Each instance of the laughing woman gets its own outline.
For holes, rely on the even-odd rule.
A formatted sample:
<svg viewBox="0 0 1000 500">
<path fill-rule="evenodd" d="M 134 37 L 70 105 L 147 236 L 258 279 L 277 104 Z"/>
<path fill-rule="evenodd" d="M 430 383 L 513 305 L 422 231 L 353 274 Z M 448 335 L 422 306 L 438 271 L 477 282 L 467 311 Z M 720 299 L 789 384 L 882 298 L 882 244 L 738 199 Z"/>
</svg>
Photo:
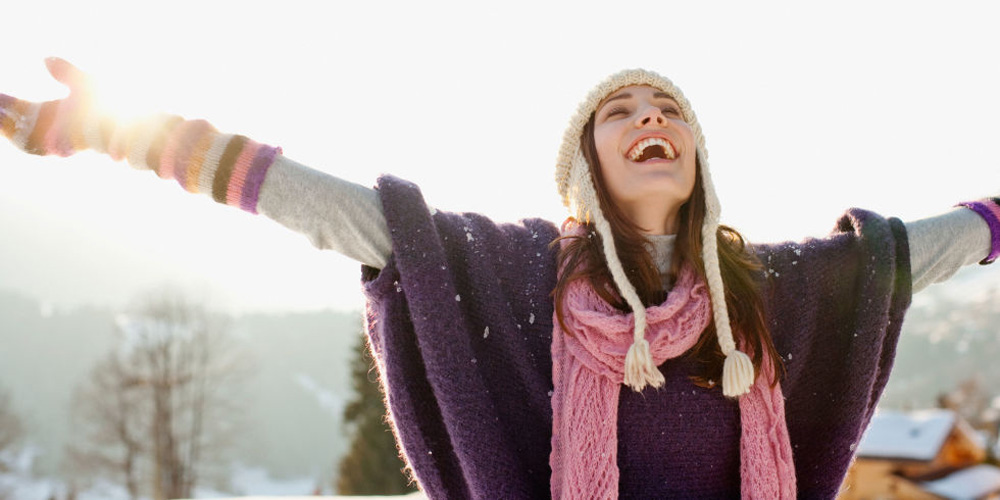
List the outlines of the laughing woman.
<svg viewBox="0 0 1000 500">
<path fill-rule="evenodd" d="M 30 153 L 67 155 L 90 148 L 177 181 L 183 188 L 270 218 L 309 236 L 317 247 L 336 250 L 362 263 L 370 335 L 397 440 L 419 486 L 433 498 L 834 498 L 888 378 L 903 317 L 913 291 L 949 277 L 962 265 L 992 261 L 1000 250 L 1000 208 L 991 200 L 977 201 L 933 218 L 907 223 L 856 209 L 845 213 L 828 238 L 772 245 L 748 245 L 736 231 L 721 224 L 704 139 L 690 103 L 669 80 L 645 70 L 622 71 L 599 84 L 580 105 L 564 137 L 556 165 L 557 188 L 571 215 L 560 227 L 539 219 L 499 225 L 481 216 L 430 210 L 413 184 L 385 175 L 373 191 L 293 163 L 276 148 L 220 132 L 204 121 L 162 115 L 127 125 L 106 118 L 91 98 L 86 75 L 62 60 L 47 61 L 52 75 L 72 89 L 68 98 L 36 104 L 0 94 L 0 127 L 14 145 Z"/>
</svg>

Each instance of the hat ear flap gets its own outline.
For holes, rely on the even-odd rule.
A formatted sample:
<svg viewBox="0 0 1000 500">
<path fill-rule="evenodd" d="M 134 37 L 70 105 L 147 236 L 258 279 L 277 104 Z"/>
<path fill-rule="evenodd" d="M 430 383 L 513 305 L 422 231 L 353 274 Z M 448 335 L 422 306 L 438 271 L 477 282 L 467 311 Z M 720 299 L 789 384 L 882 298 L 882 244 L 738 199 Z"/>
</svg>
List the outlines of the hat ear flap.
<svg viewBox="0 0 1000 500">
<path fill-rule="evenodd" d="M 706 210 L 702 231 L 703 259 L 719 346 L 726 358 L 723 368 L 723 394 L 728 397 L 736 397 L 748 393 L 755 379 L 753 365 L 749 356 L 737 349 L 731 326 L 725 295 L 725 289 L 721 274 L 718 250 L 718 231 L 721 208 L 712 180 L 703 148 L 699 146 L 697 154 L 701 172 Z"/>
<path fill-rule="evenodd" d="M 569 177 L 569 189 L 570 211 L 576 219 L 582 223 L 591 222 L 593 213 L 600 210 L 599 204 L 590 171 L 590 167 L 582 151 L 578 150 L 573 157 Z"/>
<path fill-rule="evenodd" d="M 646 320 L 646 310 L 634 287 L 627 277 L 615 247 L 613 234 L 610 224 L 604 216 L 596 193 L 595 182 L 591 175 L 591 169 L 582 152 L 578 150 L 573 158 L 570 174 L 570 199 L 574 201 L 571 209 L 580 222 L 592 222 L 601 238 L 603 255 L 613 280 L 623 298 L 632 309 L 634 321 L 633 342 L 626 355 L 624 370 L 624 383 L 638 392 L 647 386 L 660 387 L 666 382 L 663 375 L 657 368 L 652 358 L 649 343 L 645 338 Z"/>
</svg>

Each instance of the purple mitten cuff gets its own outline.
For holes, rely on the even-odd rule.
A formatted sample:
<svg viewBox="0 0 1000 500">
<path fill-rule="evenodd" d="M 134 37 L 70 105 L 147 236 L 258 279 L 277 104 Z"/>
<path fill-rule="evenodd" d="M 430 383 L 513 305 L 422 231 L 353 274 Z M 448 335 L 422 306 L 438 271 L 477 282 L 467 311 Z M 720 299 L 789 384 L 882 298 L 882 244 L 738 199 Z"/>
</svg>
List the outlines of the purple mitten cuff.
<svg viewBox="0 0 1000 500">
<path fill-rule="evenodd" d="M 1000 206 L 992 199 L 987 198 L 982 200 L 963 202 L 956 205 L 968 208 L 972 210 L 982 217 L 989 227 L 991 235 L 991 253 L 979 264 L 984 265 L 990 264 L 1000 257 Z"/>
</svg>

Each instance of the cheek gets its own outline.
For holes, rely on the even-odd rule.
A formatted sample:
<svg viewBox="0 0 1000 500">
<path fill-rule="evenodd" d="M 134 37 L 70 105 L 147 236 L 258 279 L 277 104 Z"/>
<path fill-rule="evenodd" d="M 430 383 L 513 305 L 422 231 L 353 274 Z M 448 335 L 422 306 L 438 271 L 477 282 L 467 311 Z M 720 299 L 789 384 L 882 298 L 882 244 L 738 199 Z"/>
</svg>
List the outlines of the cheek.
<svg viewBox="0 0 1000 500">
<path fill-rule="evenodd" d="M 613 160 L 617 155 L 617 145 L 613 138 L 611 133 L 605 128 L 599 127 L 595 129 L 594 134 L 595 147 L 598 154 L 598 159 L 603 166 L 608 162 Z"/>
<path fill-rule="evenodd" d="M 698 170 L 696 166 L 696 162 L 693 158 L 685 167 L 687 173 L 685 181 L 685 187 L 687 194 L 687 198 L 689 198 L 693 192 L 696 184 L 698 174 Z"/>
</svg>

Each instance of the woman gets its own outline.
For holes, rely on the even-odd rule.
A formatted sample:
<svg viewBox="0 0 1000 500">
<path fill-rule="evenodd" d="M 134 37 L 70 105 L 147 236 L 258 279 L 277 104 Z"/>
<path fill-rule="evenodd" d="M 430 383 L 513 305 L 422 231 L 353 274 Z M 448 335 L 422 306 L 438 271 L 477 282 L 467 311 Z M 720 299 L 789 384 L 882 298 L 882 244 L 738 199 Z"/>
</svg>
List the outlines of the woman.
<svg viewBox="0 0 1000 500">
<path fill-rule="evenodd" d="M 995 257 L 1000 248 L 996 203 L 970 202 L 969 208 L 909 225 L 862 211 L 847 212 L 829 239 L 747 248 L 736 232 L 722 226 L 700 127 L 686 99 L 670 81 L 644 70 L 621 72 L 602 83 L 584 100 L 568 128 L 557 164 L 559 191 L 574 216 L 560 228 L 538 219 L 500 226 L 479 215 L 429 211 L 416 186 L 392 177 L 380 178 L 377 192 L 351 185 L 293 163 L 275 149 L 242 137 L 220 134 L 205 122 L 162 116 L 127 126 L 103 118 L 88 96 L 86 77 L 62 60 L 49 60 L 50 72 L 72 88 L 69 99 L 35 104 L 0 95 L 0 127 L 15 145 L 31 153 L 67 155 L 89 147 L 174 179 L 188 190 L 209 193 L 218 201 L 263 214 L 363 262 L 370 335 L 399 443 L 422 489 L 433 498 L 670 498 L 831 498 L 836 493 L 889 374 L 900 326 L 912 289 L 947 277 L 962 265 Z M 957 232 L 959 238 L 939 238 L 942 227 Z"/>
</svg>

